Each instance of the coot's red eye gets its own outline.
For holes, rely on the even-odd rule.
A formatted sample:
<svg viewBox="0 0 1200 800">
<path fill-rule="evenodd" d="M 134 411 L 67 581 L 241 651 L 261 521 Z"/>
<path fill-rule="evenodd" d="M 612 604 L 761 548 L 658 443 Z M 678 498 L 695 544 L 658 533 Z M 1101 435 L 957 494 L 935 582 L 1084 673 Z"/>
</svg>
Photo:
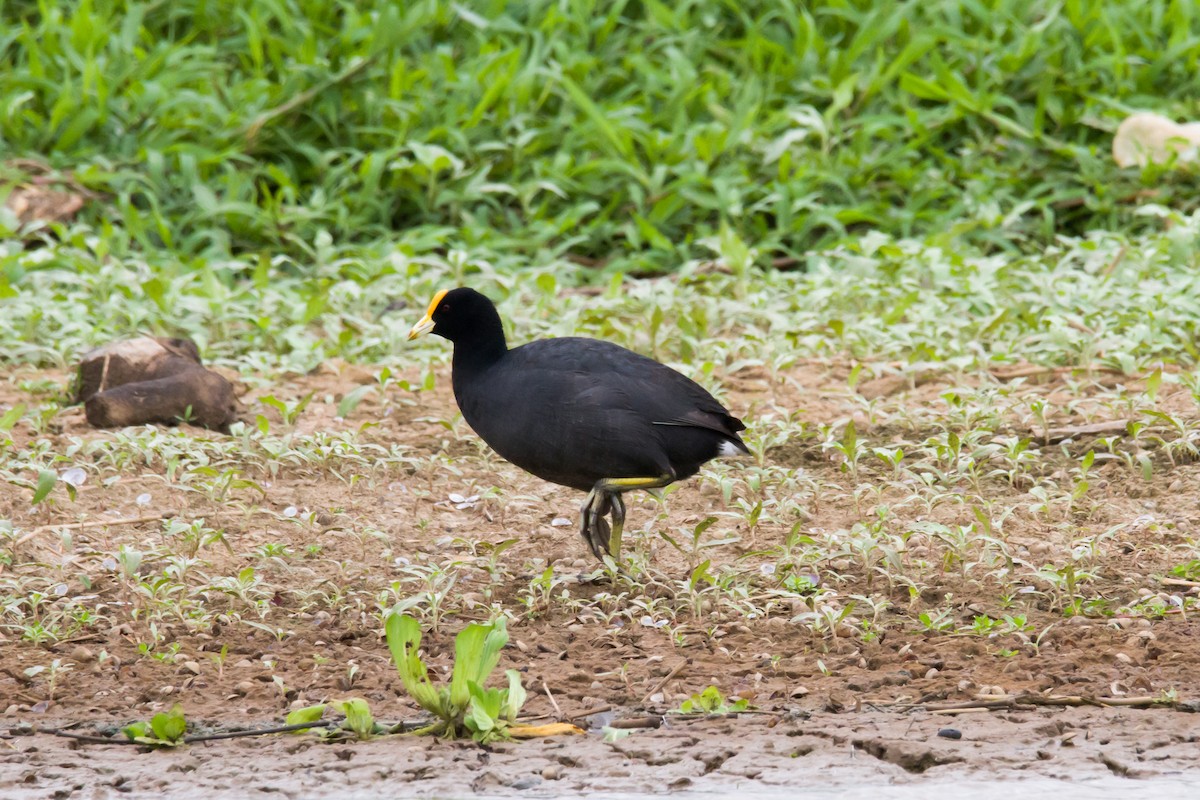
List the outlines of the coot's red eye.
<svg viewBox="0 0 1200 800">
<path fill-rule="evenodd" d="M 439 307 L 438 311 L 443 312 L 448 312 L 451 308 L 447 305 L 443 305 Z"/>
</svg>

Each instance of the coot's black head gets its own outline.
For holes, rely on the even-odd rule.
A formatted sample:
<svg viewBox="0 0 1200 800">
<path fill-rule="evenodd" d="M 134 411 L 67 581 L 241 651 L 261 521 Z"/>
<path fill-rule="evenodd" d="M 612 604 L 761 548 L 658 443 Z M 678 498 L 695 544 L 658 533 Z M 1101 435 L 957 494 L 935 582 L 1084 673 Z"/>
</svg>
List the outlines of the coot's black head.
<svg viewBox="0 0 1200 800">
<path fill-rule="evenodd" d="M 427 333 L 439 335 L 457 344 L 477 345 L 491 349 L 497 346 L 505 347 L 503 328 L 499 315 L 492 301 L 482 294 L 470 288 L 463 287 L 438 292 L 431 302 L 424 317 L 411 329 L 407 338 L 411 340 Z"/>
</svg>

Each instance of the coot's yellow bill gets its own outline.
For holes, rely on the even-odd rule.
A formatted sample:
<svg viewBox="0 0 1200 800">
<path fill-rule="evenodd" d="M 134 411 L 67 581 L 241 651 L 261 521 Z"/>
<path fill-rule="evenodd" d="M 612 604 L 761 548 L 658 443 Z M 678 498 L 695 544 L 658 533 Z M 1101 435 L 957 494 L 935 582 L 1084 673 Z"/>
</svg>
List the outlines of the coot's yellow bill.
<svg viewBox="0 0 1200 800">
<path fill-rule="evenodd" d="M 435 294 L 423 318 L 410 329 L 407 339 L 412 340 L 430 332 L 435 326 L 432 316 L 438 305 L 449 290 L 444 289 Z"/>
</svg>

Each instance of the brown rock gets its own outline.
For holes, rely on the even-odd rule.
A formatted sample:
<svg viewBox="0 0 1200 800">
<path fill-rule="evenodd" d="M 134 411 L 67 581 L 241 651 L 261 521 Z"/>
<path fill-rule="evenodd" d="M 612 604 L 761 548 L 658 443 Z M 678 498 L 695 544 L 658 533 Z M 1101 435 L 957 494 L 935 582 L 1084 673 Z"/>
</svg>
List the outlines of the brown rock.
<svg viewBox="0 0 1200 800">
<path fill-rule="evenodd" d="M 77 375 L 76 401 L 84 403 L 88 422 L 95 427 L 120 427 L 143 424 L 176 424 L 182 419 L 210 429 L 224 430 L 235 420 L 240 408 L 232 384 L 222 376 L 203 367 L 195 344 L 187 339 L 141 337 L 111 343 L 83 355 Z"/>
</svg>

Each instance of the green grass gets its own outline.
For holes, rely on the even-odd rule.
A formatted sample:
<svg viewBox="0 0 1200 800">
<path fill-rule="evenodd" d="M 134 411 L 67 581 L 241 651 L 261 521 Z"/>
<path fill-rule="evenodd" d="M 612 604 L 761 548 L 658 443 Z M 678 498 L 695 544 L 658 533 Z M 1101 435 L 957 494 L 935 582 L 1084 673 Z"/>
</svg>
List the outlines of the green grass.
<svg viewBox="0 0 1200 800">
<path fill-rule="evenodd" d="M 927 3 L 856 1 L 813 4 L 702 2 L 354 3 L 305 0 L 138 2 L 6 2 L 0 7 L 0 134 L 9 155 L 38 159 L 104 197 L 84 212 L 115 251 L 168 249 L 186 266 L 230 254 L 290 254 L 311 273 L 329 244 L 399 239 L 421 250 L 457 247 L 507 267 L 569 258 L 626 272 L 667 272 L 707 252 L 700 242 L 726 221 L 768 261 L 795 258 L 871 230 L 921 238 L 933 235 L 987 252 L 1035 251 L 1061 233 L 1148 227 L 1134 212 L 1148 183 L 1161 203 L 1194 208 L 1192 180 L 1116 170 L 1107 152 L 1111 131 L 1128 109 L 1147 108 L 1194 118 L 1200 51 L 1194 7 L 1183 0 L 1115 3 L 939 0 Z"/>
</svg>

